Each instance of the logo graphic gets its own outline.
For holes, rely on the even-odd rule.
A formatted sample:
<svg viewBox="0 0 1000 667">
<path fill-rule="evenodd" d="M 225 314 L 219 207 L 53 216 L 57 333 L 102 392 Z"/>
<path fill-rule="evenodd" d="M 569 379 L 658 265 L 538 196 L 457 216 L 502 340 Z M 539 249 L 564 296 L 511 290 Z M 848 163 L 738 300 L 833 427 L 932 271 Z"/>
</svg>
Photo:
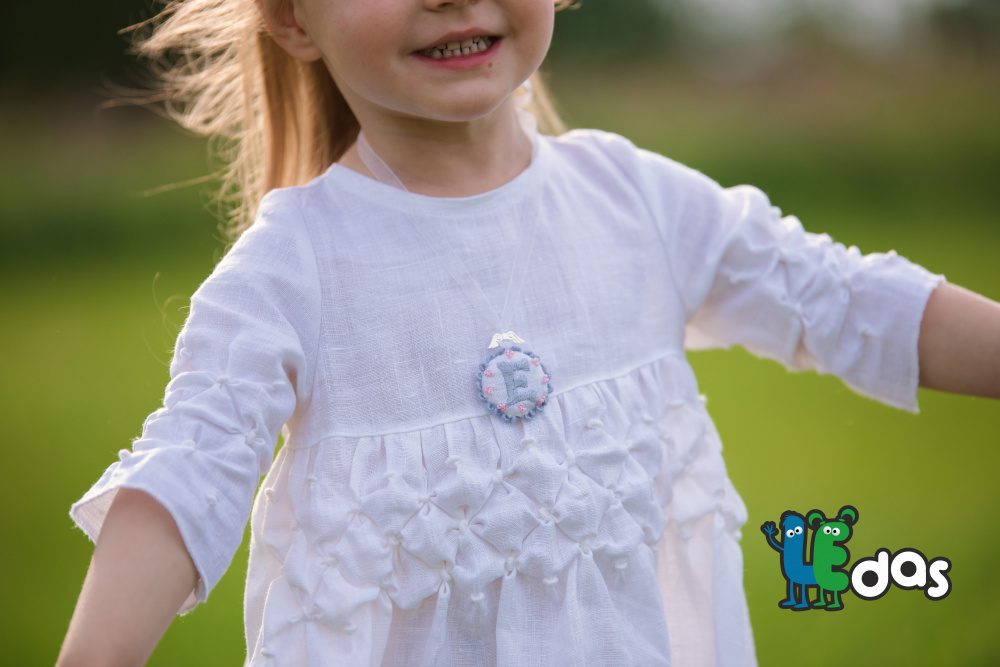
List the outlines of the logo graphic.
<svg viewBox="0 0 1000 667">
<path fill-rule="evenodd" d="M 860 559 L 847 571 L 850 552 L 845 545 L 853 536 L 853 527 L 859 520 L 858 509 L 845 504 L 834 518 L 828 519 L 820 509 L 811 510 L 805 517 L 791 509 L 782 513 L 778 525 L 769 520 L 760 526 L 769 546 L 780 554 L 781 573 L 787 584 L 787 596 L 777 604 L 780 608 L 801 611 L 813 608 L 836 612 L 844 608 L 842 596 L 848 589 L 863 600 L 874 600 L 884 596 L 891 582 L 903 590 L 922 589 L 929 600 L 941 600 L 951 592 L 951 582 L 945 573 L 952 567 L 948 558 L 937 558 L 930 561 L 918 550 L 910 548 L 901 549 L 893 553 L 884 548 L 878 549 L 874 557 Z M 811 531 L 811 559 L 807 559 L 807 531 Z M 809 589 L 815 589 L 815 595 L 810 602 Z"/>
</svg>

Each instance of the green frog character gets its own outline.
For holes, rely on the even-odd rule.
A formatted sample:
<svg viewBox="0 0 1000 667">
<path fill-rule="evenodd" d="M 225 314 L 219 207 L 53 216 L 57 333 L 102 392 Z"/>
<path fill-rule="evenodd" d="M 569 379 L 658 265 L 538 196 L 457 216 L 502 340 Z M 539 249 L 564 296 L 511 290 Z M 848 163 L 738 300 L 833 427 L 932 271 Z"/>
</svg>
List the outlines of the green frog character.
<svg viewBox="0 0 1000 667">
<path fill-rule="evenodd" d="M 836 519 L 827 519 L 821 510 L 812 510 L 807 514 L 806 521 L 812 531 L 812 568 L 819 590 L 819 596 L 810 604 L 814 608 L 824 608 L 828 611 L 836 611 L 844 608 L 840 595 L 850 587 L 850 579 L 843 567 L 849 561 L 849 550 L 843 545 L 852 537 L 852 526 L 858 521 L 858 510 L 851 505 L 842 507 Z"/>
</svg>

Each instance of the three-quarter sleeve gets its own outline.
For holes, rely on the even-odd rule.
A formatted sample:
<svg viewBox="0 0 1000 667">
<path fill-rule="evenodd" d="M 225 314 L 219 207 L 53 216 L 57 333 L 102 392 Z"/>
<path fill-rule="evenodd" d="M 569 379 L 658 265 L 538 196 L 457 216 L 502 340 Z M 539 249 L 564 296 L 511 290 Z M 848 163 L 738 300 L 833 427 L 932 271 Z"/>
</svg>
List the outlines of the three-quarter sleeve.
<svg viewBox="0 0 1000 667">
<path fill-rule="evenodd" d="M 828 235 L 807 233 L 796 217 L 784 217 L 760 190 L 747 186 L 724 189 L 706 176 L 653 153 L 639 150 L 619 138 L 606 140 L 618 163 L 636 181 L 660 230 L 686 324 L 685 347 L 695 349 L 741 345 L 755 355 L 776 360 L 792 370 L 810 369 L 839 376 L 852 390 L 896 407 L 916 412 L 919 375 L 918 340 L 923 313 L 930 294 L 943 279 L 891 252 L 863 255 L 855 248 L 833 242 Z"/>
<path fill-rule="evenodd" d="M 201 579 L 182 611 L 204 600 L 225 571 L 242 539 L 259 479 L 270 467 L 279 432 L 300 405 L 307 405 L 312 388 L 319 326 L 320 296 L 314 252 L 298 208 L 278 191 L 263 199 L 255 224 L 247 230 L 192 297 L 189 316 L 176 342 L 163 407 L 149 416 L 131 450 L 123 449 L 115 462 L 71 510 L 71 518 L 95 542 L 117 489 L 128 488 L 147 492 L 171 513 Z"/>
<path fill-rule="evenodd" d="M 685 251 L 702 253 L 702 264 L 674 256 L 681 286 L 686 284 L 687 346 L 692 349 L 740 344 L 755 355 L 773 359 L 793 370 L 811 370 L 836 375 L 857 392 L 899 408 L 916 411 L 919 374 L 918 341 L 923 313 L 931 292 L 943 279 L 891 252 L 862 255 L 858 249 L 833 242 L 828 235 L 807 233 L 796 217 L 783 217 L 760 190 L 744 186 L 714 192 L 716 202 L 707 221 L 677 221 L 675 239 L 691 224 L 699 224 L 705 231 L 694 235 L 694 246 Z"/>
</svg>

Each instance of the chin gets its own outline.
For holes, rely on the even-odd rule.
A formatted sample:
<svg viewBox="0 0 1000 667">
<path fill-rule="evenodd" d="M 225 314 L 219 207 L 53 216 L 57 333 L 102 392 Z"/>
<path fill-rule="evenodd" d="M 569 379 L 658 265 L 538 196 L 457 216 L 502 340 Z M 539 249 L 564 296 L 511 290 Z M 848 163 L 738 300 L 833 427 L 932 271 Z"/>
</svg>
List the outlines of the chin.
<svg viewBox="0 0 1000 667">
<path fill-rule="evenodd" d="M 480 96 L 472 97 L 466 100 L 458 99 L 451 99 L 445 108 L 436 109 L 432 119 L 450 122 L 469 122 L 483 119 L 500 110 L 511 95 L 499 97 L 494 96 L 485 98 Z"/>
</svg>

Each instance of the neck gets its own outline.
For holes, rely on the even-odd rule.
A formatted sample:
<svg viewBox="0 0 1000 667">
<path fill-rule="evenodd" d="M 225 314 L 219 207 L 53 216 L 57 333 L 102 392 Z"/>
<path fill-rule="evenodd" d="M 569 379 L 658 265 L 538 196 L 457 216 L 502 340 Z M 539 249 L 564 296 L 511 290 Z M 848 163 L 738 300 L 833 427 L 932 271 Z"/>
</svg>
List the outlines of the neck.
<svg viewBox="0 0 1000 667">
<path fill-rule="evenodd" d="M 372 148 L 411 192 L 438 197 L 460 197 L 476 195 L 496 188 L 512 180 L 531 163 L 532 143 L 520 126 L 513 100 L 509 98 L 496 111 L 483 118 L 465 122 L 438 122 L 401 117 L 358 116 L 367 140 Z M 353 145 L 339 161 L 342 165 L 370 177 L 374 177 L 358 156 L 357 147 Z"/>
</svg>

